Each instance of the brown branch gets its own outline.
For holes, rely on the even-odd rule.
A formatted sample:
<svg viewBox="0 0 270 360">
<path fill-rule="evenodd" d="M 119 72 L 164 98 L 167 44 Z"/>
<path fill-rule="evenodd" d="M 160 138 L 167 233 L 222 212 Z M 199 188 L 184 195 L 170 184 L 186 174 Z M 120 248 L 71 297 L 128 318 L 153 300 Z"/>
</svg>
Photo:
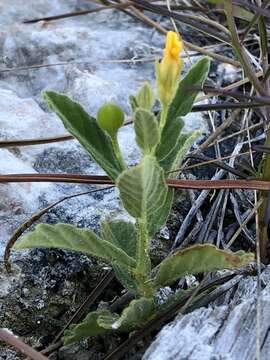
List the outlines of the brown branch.
<svg viewBox="0 0 270 360">
<path fill-rule="evenodd" d="M 246 180 L 237 180 L 239 179 L 232 180 L 228 179 L 220 180 L 190 180 L 168 179 L 166 181 L 169 187 L 184 189 L 238 189 L 261 190 L 270 190 L 270 181 L 250 179 Z M 50 182 L 71 183 L 92 184 L 113 185 L 114 183 L 108 176 L 89 175 L 67 174 L 8 174 L 6 175 L 0 175 L 0 183 L 19 182 Z"/>
<path fill-rule="evenodd" d="M 4 341 L 6 343 L 12 346 L 22 353 L 22 354 L 27 356 L 34 360 L 48 360 L 48 358 L 43 355 L 32 348 L 28 345 L 23 342 L 15 336 L 10 332 L 4 329 L 0 329 L 0 339 Z"/>
<path fill-rule="evenodd" d="M 75 138 L 71 135 L 60 135 L 60 136 L 44 138 L 34 139 L 13 140 L 0 141 L 0 148 L 8 147 L 23 146 L 35 145 L 51 143 L 56 142 L 65 141 L 74 139 Z"/>
</svg>

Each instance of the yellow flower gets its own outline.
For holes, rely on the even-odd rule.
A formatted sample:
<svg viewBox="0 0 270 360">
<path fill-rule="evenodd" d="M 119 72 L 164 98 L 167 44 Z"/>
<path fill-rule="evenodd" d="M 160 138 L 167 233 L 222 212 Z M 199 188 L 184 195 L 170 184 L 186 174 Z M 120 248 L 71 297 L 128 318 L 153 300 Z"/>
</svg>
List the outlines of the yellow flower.
<svg viewBox="0 0 270 360">
<path fill-rule="evenodd" d="M 180 58 L 180 53 L 183 48 L 183 42 L 175 32 L 171 31 L 167 32 L 166 44 L 162 60 L 156 62 L 156 69 L 157 87 L 158 93 L 160 100 L 163 105 L 168 105 L 171 101 L 175 93 L 177 87 L 179 75 L 181 70 L 183 66 L 183 62 Z"/>
<path fill-rule="evenodd" d="M 164 51 L 164 56 L 162 60 L 163 63 L 170 63 L 174 61 L 178 64 L 180 63 L 180 59 L 179 57 L 180 53 L 183 49 L 183 44 L 179 37 L 177 33 L 172 31 L 167 32 L 166 45 Z"/>
</svg>

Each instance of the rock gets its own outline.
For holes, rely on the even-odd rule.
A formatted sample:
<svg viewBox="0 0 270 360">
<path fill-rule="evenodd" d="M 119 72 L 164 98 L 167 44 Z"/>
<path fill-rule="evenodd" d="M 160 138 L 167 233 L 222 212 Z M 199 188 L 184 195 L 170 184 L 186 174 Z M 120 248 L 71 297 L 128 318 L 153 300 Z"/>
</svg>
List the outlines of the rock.
<svg viewBox="0 0 270 360">
<path fill-rule="evenodd" d="M 143 357 L 143 360 L 215 360 L 219 359 L 230 360 L 236 360 L 240 359 L 253 360 L 256 358 L 256 309 L 257 303 L 256 290 L 257 278 L 249 276 L 241 279 L 237 286 L 228 292 L 218 300 L 210 304 L 207 308 L 203 307 L 183 316 L 179 316 L 171 323 L 162 329 L 155 340 L 150 346 Z M 270 301 L 270 286 L 268 281 L 270 273 L 270 265 L 262 272 L 262 285 L 263 289 L 260 302 L 261 310 L 260 316 L 261 318 L 260 328 L 261 360 L 267 360 L 269 357 L 270 345 L 270 315 L 269 311 Z"/>
</svg>

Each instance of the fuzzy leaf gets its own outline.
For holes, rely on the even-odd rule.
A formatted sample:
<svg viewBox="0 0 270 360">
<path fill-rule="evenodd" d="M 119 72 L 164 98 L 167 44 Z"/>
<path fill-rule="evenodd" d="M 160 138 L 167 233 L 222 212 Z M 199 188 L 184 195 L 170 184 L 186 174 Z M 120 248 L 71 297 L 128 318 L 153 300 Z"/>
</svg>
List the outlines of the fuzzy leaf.
<svg viewBox="0 0 270 360">
<path fill-rule="evenodd" d="M 156 218 L 161 211 L 167 197 L 168 187 L 165 182 L 164 173 L 162 169 L 159 166 L 154 157 L 147 155 L 141 160 L 140 164 L 123 172 L 117 180 L 117 185 L 119 189 L 121 199 L 125 208 L 132 217 L 144 219 L 148 223 L 149 229 L 152 225 L 152 220 Z"/>
<path fill-rule="evenodd" d="M 167 196 L 163 205 L 158 212 L 156 212 L 152 215 L 150 224 L 149 225 L 149 236 L 151 237 L 155 235 L 161 228 L 166 222 L 171 210 L 174 192 L 173 188 L 169 188 L 168 191 Z"/>
<path fill-rule="evenodd" d="M 132 293 L 136 295 L 139 291 L 139 286 L 131 270 L 125 267 L 116 265 L 113 265 L 113 269 L 116 277 L 123 286 L 124 288 L 128 290 Z"/>
<path fill-rule="evenodd" d="M 131 258 L 136 258 L 137 241 L 137 237 L 135 225 L 133 223 L 120 220 L 114 221 L 103 221 L 101 224 L 101 235 L 103 239 L 108 241 L 119 248 L 126 252 Z"/>
<path fill-rule="evenodd" d="M 115 314 L 108 315 L 104 315 L 98 318 L 98 323 L 99 325 L 108 329 L 116 330 L 121 331 L 130 331 L 143 324 L 147 322 L 154 312 L 155 308 L 153 299 L 146 298 L 142 298 L 134 300 L 130 302 L 129 306 L 124 309 L 120 317 L 116 318 Z"/>
<path fill-rule="evenodd" d="M 136 111 L 136 110 L 139 106 L 137 100 L 137 99 L 134 95 L 130 95 L 129 98 L 129 102 L 133 113 L 134 112 Z"/>
<path fill-rule="evenodd" d="M 157 120 L 152 112 L 139 108 L 135 111 L 134 120 L 134 127 L 136 135 L 136 141 L 143 153 L 144 154 L 150 154 L 152 149 L 159 143 L 160 139 L 160 133 Z"/>
<path fill-rule="evenodd" d="M 111 314 L 108 310 L 97 310 L 99 311 L 90 312 L 81 323 L 75 325 L 71 325 L 64 333 L 64 345 L 69 345 L 80 340 L 87 338 L 91 336 L 101 335 L 107 332 L 107 330 L 103 327 L 99 326 L 98 322 L 97 321 L 99 316 L 105 316 Z"/>
<path fill-rule="evenodd" d="M 135 226 L 132 223 L 123 221 L 106 221 L 102 222 L 101 227 L 101 234 L 104 239 L 110 242 L 127 253 L 131 257 L 135 259 L 136 258 L 137 240 L 137 235 Z M 135 278 L 132 272 L 129 268 L 113 265 L 114 272 L 117 278 L 122 284 L 125 288 L 136 294 L 138 290 L 138 286 Z"/>
<path fill-rule="evenodd" d="M 139 91 L 138 95 L 136 97 L 138 107 L 151 111 L 155 101 L 155 99 L 152 88 L 149 82 L 145 82 Z"/>
<path fill-rule="evenodd" d="M 184 124 L 183 120 L 179 117 L 166 122 L 161 135 L 161 140 L 156 149 L 155 154 L 160 166 L 167 172 L 171 171 L 179 167 L 183 159 L 198 136 L 199 132 L 195 131 L 188 134 L 180 134 Z M 174 177 L 174 174 L 168 176 L 170 177 Z"/>
<path fill-rule="evenodd" d="M 170 160 L 174 159 L 170 170 L 171 171 L 178 169 L 181 165 L 183 160 L 191 147 L 195 142 L 199 135 L 199 131 L 193 131 L 191 133 L 179 136 L 178 142 L 175 148 L 171 153 L 169 157 Z M 175 177 L 177 173 L 172 173 L 167 177 L 171 178 Z"/>
<path fill-rule="evenodd" d="M 171 121 L 167 121 L 162 131 L 161 140 L 156 149 L 155 155 L 159 164 L 164 170 L 165 172 L 170 171 L 177 155 L 178 151 L 180 150 L 186 139 L 186 135 L 181 135 L 181 131 L 184 125 L 184 121 L 180 118 L 176 118 Z"/>
<path fill-rule="evenodd" d="M 124 251 L 107 241 L 101 239 L 92 231 L 88 229 L 80 229 L 72 225 L 62 223 L 54 225 L 44 224 L 40 224 L 36 226 L 35 230 L 23 236 L 21 240 L 16 243 L 13 248 L 15 249 L 34 248 L 60 248 L 73 251 L 80 252 L 90 255 L 100 257 L 116 264 L 121 264 L 126 266 L 135 267 L 136 263 L 134 259 L 127 255 Z"/>
<path fill-rule="evenodd" d="M 115 313 L 110 313 L 106 314 L 103 314 L 98 317 L 97 321 L 99 326 L 105 329 L 109 330 L 113 330 L 113 324 L 119 319 L 119 315 Z"/>
<path fill-rule="evenodd" d="M 183 276 L 190 274 L 196 274 L 202 272 L 207 272 L 222 269 L 230 269 L 244 266 L 251 262 L 254 258 L 253 254 L 241 251 L 234 253 L 219 249 L 213 245 L 206 244 L 204 245 L 195 245 L 179 251 L 168 257 L 160 264 L 158 271 L 154 279 L 154 287 L 159 288 L 170 283 Z"/>
<path fill-rule="evenodd" d="M 52 110 L 55 111 L 62 121 L 65 127 L 81 144 L 112 179 L 116 179 L 121 172 L 122 168 L 115 154 L 110 137 L 100 128 L 95 119 L 88 114 L 80 104 L 72 100 L 68 96 L 51 91 L 46 91 L 44 94 L 44 98 Z"/>
<path fill-rule="evenodd" d="M 203 86 L 205 80 L 208 74 L 210 65 L 210 59 L 207 57 L 203 57 L 205 58 L 200 59 L 196 64 L 192 66 L 184 78 L 180 82 L 174 98 L 169 108 L 167 119 L 167 123 L 178 117 L 187 115 L 191 110 L 199 90 L 188 90 L 187 87 L 191 86 L 195 86 L 199 87 Z"/>
</svg>

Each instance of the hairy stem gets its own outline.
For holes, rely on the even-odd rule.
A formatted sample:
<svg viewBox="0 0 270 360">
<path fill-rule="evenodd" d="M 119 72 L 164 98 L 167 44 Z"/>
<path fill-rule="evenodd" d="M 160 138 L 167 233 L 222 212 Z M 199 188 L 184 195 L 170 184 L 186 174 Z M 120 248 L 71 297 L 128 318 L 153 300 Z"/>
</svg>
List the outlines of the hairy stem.
<svg viewBox="0 0 270 360">
<path fill-rule="evenodd" d="M 117 138 L 117 134 L 113 135 L 115 136 L 111 136 L 112 143 L 114 150 L 116 156 L 121 166 L 122 170 L 124 170 L 126 169 L 126 165 L 124 160 L 122 156 L 121 150 L 119 146 L 119 144 Z"/>
<path fill-rule="evenodd" d="M 162 105 L 161 113 L 160 118 L 160 129 L 162 130 L 164 127 L 165 126 L 168 112 L 168 105 Z"/>
<path fill-rule="evenodd" d="M 146 284 L 151 268 L 151 261 L 148 252 L 149 241 L 148 234 L 147 223 L 145 219 L 138 219 L 137 224 L 138 228 L 137 262 L 137 266 L 135 270 L 136 277 L 140 285 L 140 290 L 143 296 L 152 296 L 152 291 L 150 286 Z"/>
</svg>

